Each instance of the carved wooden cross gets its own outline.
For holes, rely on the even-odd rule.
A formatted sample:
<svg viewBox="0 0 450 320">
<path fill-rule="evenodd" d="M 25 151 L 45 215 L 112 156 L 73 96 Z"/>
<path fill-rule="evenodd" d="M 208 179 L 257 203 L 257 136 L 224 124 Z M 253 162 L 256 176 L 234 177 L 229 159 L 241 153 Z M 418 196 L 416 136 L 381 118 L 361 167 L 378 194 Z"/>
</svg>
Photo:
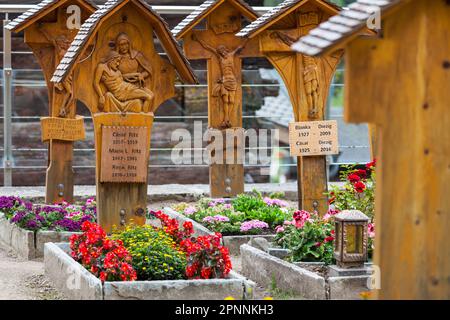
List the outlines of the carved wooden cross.
<svg viewBox="0 0 450 320">
<path fill-rule="evenodd" d="M 289 15 L 278 18 L 277 23 L 289 26 L 288 28 L 272 27 L 264 28 L 264 24 L 269 22 L 268 20 L 254 26 L 257 31 L 251 30 L 252 25 L 238 34 L 253 39 L 258 38 L 262 52 L 274 66 L 281 75 L 288 90 L 293 108 L 295 121 L 312 121 L 323 120 L 331 80 L 342 55 L 342 51 L 322 58 L 313 58 L 292 51 L 291 46 L 297 40 L 319 24 L 329 14 L 317 6 L 309 4 L 300 7 Z M 298 157 L 298 178 L 299 208 L 310 211 L 316 210 L 322 214 L 327 211 L 328 206 L 326 197 L 327 185 L 326 160 L 325 156 Z"/>
<path fill-rule="evenodd" d="M 73 141 L 84 138 L 84 129 L 82 119 L 76 119 L 76 107 L 72 92 L 72 86 L 70 78 L 61 84 L 54 85 L 50 80 L 57 66 L 67 50 L 78 31 L 77 29 L 68 29 L 68 21 L 70 14 L 67 10 L 69 6 L 76 5 L 80 10 L 80 22 L 86 20 L 90 14 L 96 10 L 95 6 L 89 2 L 82 0 L 42 1 L 34 8 L 13 20 L 7 28 L 15 32 L 24 31 L 24 39 L 35 55 L 43 71 L 48 90 L 50 118 L 43 118 L 42 122 L 43 128 L 43 137 L 48 136 L 49 146 L 49 161 L 46 178 L 46 203 L 58 202 L 65 200 L 69 202 L 73 200 L 73 170 L 72 166 L 73 150 Z M 72 128 L 77 127 L 79 134 L 71 136 L 62 130 L 49 130 L 48 123 L 62 125 L 69 124 Z"/>
<path fill-rule="evenodd" d="M 202 59 L 207 59 L 208 85 L 208 128 L 223 130 L 228 129 L 240 130 L 242 126 L 242 59 L 248 57 L 255 57 L 260 56 L 258 41 L 242 39 L 234 34 L 241 29 L 243 13 L 228 1 L 211 11 L 206 19 L 206 30 L 191 30 L 182 36 L 186 56 L 191 60 Z M 210 164 L 210 188 L 212 197 L 230 197 L 244 192 L 244 164 L 226 164 L 226 153 L 224 149 L 224 164 Z M 224 145 L 227 140 L 224 138 Z"/>
</svg>

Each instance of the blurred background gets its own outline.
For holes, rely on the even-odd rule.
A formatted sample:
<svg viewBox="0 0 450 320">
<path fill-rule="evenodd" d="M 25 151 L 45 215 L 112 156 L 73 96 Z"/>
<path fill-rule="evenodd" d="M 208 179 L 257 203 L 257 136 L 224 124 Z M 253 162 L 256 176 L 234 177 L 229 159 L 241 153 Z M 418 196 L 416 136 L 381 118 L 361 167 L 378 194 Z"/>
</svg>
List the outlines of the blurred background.
<svg viewBox="0 0 450 320">
<path fill-rule="evenodd" d="M 10 147 L 12 154 L 11 170 L 12 174 L 12 186 L 32 186 L 45 184 L 45 172 L 47 165 L 47 144 L 41 142 L 40 117 L 48 115 L 48 96 L 43 75 L 36 60 L 23 40 L 23 34 L 13 34 L 11 42 L 12 56 L 12 143 Z M 289 156 L 288 133 L 288 124 L 293 121 L 293 113 L 287 92 L 278 74 L 266 59 L 262 58 L 243 60 L 243 112 L 245 129 L 278 129 L 280 134 L 280 148 L 270 148 L 268 152 L 272 159 L 271 163 L 246 164 L 245 177 L 247 183 L 296 181 L 296 159 Z M 208 183 L 209 179 L 207 164 L 197 165 L 192 164 L 176 165 L 171 160 L 172 149 L 177 143 L 170 140 L 173 130 L 181 128 L 193 131 L 194 121 L 202 121 L 203 129 L 207 129 L 206 62 L 193 60 L 192 65 L 200 81 L 199 85 L 187 85 L 177 84 L 177 96 L 166 102 L 158 109 L 152 134 L 149 184 L 160 184 L 177 183 L 181 184 Z M 353 163 L 367 163 L 370 159 L 370 152 L 367 125 L 352 125 L 343 123 L 343 94 L 345 86 L 344 72 L 345 62 L 343 60 L 335 74 L 329 95 L 326 118 L 339 121 L 340 154 L 328 158 L 329 178 L 331 182 L 336 180 L 340 166 Z M 95 184 L 95 157 L 92 121 L 88 109 L 79 103 L 77 113 L 85 116 L 86 140 L 74 143 L 74 159 L 75 181 L 77 185 Z M 193 9 L 180 7 L 201 5 L 202 0 L 159 0 L 146 2 L 152 5 L 171 7 L 162 14 L 172 29 Z M 24 1 L 0 0 L 0 18 L 12 20 L 25 10 L 21 5 L 35 4 L 41 1 Z M 0 153 L 4 156 L 3 75 L 3 49 L 4 43 L 1 39 L 1 71 L 0 110 Z M 248 0 L 249 5 L 261 7 L 272 7 L 282 2 L 275 0 Z M 4 181 L 3 177 L 5 165 L 3 160 L 0 164 L 0 185 Z M 335 0 L 334 3 L 344 6 L 354 1 L 349 0 Z M 250 149 L 247 153 L 247 158 L 254 156 L 258 150 Z M 16 12 L 9 7 L 3 5 L 14 5 Z M 106 1 L 93 1 L 100 5 Z"/>
</svg>

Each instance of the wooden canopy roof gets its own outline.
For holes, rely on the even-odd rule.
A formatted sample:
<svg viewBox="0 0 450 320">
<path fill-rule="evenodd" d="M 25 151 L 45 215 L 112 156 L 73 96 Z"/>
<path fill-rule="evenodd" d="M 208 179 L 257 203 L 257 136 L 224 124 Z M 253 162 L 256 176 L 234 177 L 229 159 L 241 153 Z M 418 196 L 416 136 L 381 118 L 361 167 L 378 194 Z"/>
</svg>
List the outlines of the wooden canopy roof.
<svg viewBox="0 0 450 320">
<path fill-rule="evenodd" d="M 166 52 L 169 59 L 176 69 L 178 74 L 183 81 L 187 83 L 198 83 L 197 79 L 188 61 L 184 55 L 179 45 L 171 33 L 167 24 L 161 16 L 156 12 L 143 0 L 109 0 L 95 12 L 84 22 L 70 47 L 58 66 L 51 80 L 52 82 L 59 83 L 63 81 L 71 72 L 75 64 L 92 41 L 97 30 L 101 26 L 102 22 L 128 3 L 133 3 L 145 13 L 149 18 L 160 41 Z"/>
<path fill-rule="evenodd" d="M 45 16 L 50 12 L 68 2 L 70 0 L 44 0 L 32 8 L 28 10 L 9 23 L 5 28 L 13 32 L 20 32 L 32 24 Z M 93 12 L 98 8 L 92 1 L 88 0 L 77 0 L 80 4 L 85 6 L 87 10 Z"/>
<path fill-rule="evenodd" d="M 241 0 L 207 0 L 189 15 L 182 21 L 172 30 L 172 34 L 178 39 L 181 39 L 185 34 L 191 30 L 219 6 L 226 2 L 228 2 L 238 9 L 241 13 L 252 21 L 258 18 L 259 15 L 254 11 L 252 7 L 248 5 L 245 1 Z"/>
<path fill-rule="evenodd" d="M 380 12 L 383 18 L 411 0 L 359 0 L 350 5 L 347 10 L 341 11 L 338 15 L 331 17 L 328 21 L 321 24 L 316 28 L 310 31 L 308 35 L 303 37 L 291 47 L 295 50 L 306 55 L 315 56 L 333 51 L 339 47 L 343 47 L 345 43 L 347 43 L 359 35 L 361 31 L 367 27 L 367 20 L 376 12 Z"/>
<path fill-rule="evenodd" d="M 312 0 L 286 0 L 278 5 L 244 28 L 236 34 L 237 36 L 253 38 L 254 37 L 261 32 L 265 30 L 282 19 L 287 15 L 294 11 L 298 8 L 311 1 Z M 340 7 L 328 1 L 324 0 L 314 0 L 313 2 L 322 7 L 326 10 L 333 14 L 337 14 L 341 9 Z"/>
</svg>

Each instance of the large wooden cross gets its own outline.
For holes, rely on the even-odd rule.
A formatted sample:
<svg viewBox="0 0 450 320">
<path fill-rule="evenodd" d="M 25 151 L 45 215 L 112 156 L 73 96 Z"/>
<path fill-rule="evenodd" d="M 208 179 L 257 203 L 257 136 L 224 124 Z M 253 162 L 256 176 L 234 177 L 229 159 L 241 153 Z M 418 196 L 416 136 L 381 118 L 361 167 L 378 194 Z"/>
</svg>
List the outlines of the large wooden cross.
<svg viewBox="0 0 450 320">
<path fill-rule="evenodd" d="M 68 8 L 75 5 L 79 10 L 79 21 L 83 22 L 96 10 L 95 6 L 84 0 L 62 0 L 58 1 L 43 1 L 28 12 L 14 20 L 8 27 L 12 31 L 17 32 L 24 31 L 24 40 L 32 50 L 42 68 L 48 89 L 49 105 L 49 117 L 42 119 L 43 140 L 49 142 L 49 157 L 46 179 L 46 203 L 53 203 L 65 200 L 71 202 L 73 198 L 74 176 L 72 164 L 73 154 L 73 141 L 83 139 L 84 135 L 83 122 L 81 118 L 76 119 L 76 106 L 73 94 L 71 79 L 67 79 L 63 84 L 54 85 L 50 80 L 54 71 L 66 52 L 78 31 L 75 25 L 73 29 L 69 28 L 68 22 L 73 14 Z"/>
<path fill-rule="evenodd" d="M 262 52 L 268 59 L 281 75 L 288 90 L 293 108 L 295 121 L 312 121 L 323 120 L 330 86 L 334 73 L 342 55 L 342 51 L 320 58 L 314 58 L 294 52 L 291 48 L 292 44 L 331 15 L 312 2 L 293 11 L 288 15 L 276 18 L 278 25 L 266 28 L 262 27 L 260 32 L 249 33 L 247 37 L 251 39 L 258 38 Z M 325 156 L 310 156 L 308 157 L 298 157 L 298 180 L 299 208 L 310 211 L 317 211 L 322 214 L 328 210 L 327 198 L 325 194 L 327 190 L 327 179 L 326 160 Z M 279 27 L 280 24 L 286 26 L 285 28 Z"/>
<path fill-rule="evenodd" d="M 206 18 L 206 30 L 191 30 L 182 36 L 186 56 L 191 60 L 202 59 L 207 59 L 208 103 L 208 127 L 212 129 L 227 130 L 242 130 L 242 59 L 248 57 L 255 57 L 260 56 L 258 42 L 253 40 L 248 40 L 235 36 L 235 33 L 241 29 L 241 22 L 244 15 L 229 1 L 224 1 L 222 5 L 214 9 Z M 235 159 L 235 163 L 229 165 L 226 160 L 226 150 L 224 150 L 223 163 L 211 163 L 210 168 L 210 188 L 212 197 L 231 197 L 244 192 L 244 165 Z M 226 143 L 225 132 L 223 131 L 224 143 Z"/>
</svg>

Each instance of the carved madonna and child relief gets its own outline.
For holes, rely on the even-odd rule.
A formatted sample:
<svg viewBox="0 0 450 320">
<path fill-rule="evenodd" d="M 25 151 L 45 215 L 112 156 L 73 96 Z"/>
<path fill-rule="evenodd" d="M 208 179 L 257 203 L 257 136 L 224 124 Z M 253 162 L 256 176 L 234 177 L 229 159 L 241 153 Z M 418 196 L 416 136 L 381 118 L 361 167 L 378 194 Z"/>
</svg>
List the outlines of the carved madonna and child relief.
<svg viewBox="0 0 450 320">
<path fill-rule="evenodd" d="M 232 113 L 236 107 L 236 94 L 238 87 L 238 83 L 236 74 L 235 59 L 236 55 L 240 53 L 244 48 L 247 42 L 233 50 L 229 49 L 224 45 L 220 45 L 215 48 L 209 45 L 200 39 L 194 34 L 192 36 L 192 40 L 199 42 L 202 47 L 215 55 L 219 62 L 221 73 L 221 77 L 217 80 L 215 85 L 212 90 L 212 96 L 218 99 L 222 108 L 222 118 L 221 129 L 232 128 L 231 117 Z"/>
<path fill-rule="evenodd" d="M 148 61 L 141 52 L 133 49 L 131 41 L 126 33 L 119 33 L 114 42 L 110 44 L 111 49 L 98 65 L 95 72 L 94 79 L 94 88 L 99 98 L 99 110 L 102 112 L 118 112 L 122 113 L 131 112 L 137 113 L 142 112 L 148 113 L 154 111 L 154 94 L 148 87 L 152 77 L 152 69 Z"/>
</svg>

